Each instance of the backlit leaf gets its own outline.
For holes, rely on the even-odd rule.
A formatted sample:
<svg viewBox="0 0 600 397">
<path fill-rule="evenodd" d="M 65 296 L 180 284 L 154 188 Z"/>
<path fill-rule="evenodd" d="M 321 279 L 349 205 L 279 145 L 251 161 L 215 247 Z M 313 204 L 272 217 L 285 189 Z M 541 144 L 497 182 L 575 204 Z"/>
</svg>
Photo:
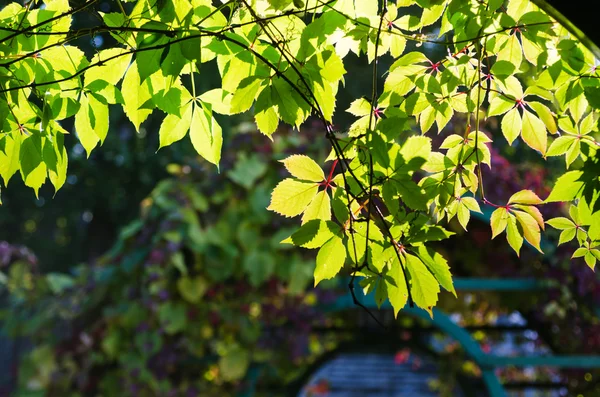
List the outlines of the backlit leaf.
<svg viewBox="0 0 600 397">
<path fill-rule="evenodd" d="M 547 134 L 545 125 L 539 118 L 532 113 L 524 109 L 522 119 L 522 139 L 532 148 L 539 151 L 543 154 L 545 154 L 547 145 Z"/>
<path fill-rule="evenodd" d="M 303 224 L 309 221 L 314 219 L 318 219 L 326 221 L 331 220 L 331 208 L 330 199 L 328 194 L 326 190 L 321 190 L 323 191 L 318 192 L 306 209 L 303 215 L 302 220 Z"/>
<path fill-rule="evenodd" d="M 522 127 L 522 122 L 521 115 L 516 107 L 507 112 L 503 118 L 501 123 L 501 127 L 502 131 L 508 142 L 510 144 L 520 135 Z"/>
<path fill-rule="evenodd" d="M 303 213 L 317 193 L 319 184 L 304 182 L 288 178 L 279 183 L 272 192 L 270 205 L 267 209 L 278 213 L 287 217 L 293 217 Z"/>
<path fill-rule="evenodd" d="M 492 213 L 491 218 L 492 239 L 496 237 L 497 235 L 501 233 L 506 229 L 509 217 L 508 212 L 505 208 L 498 208 Z"/>
<path fill-rule="evenodd" d="M 315 280 L 314 285 L 316 286 L 321 281 L 325 279 L 330 279 L 337 275 L 344 265 L 346 257 L 346 249 L 341 238 L 334 236 L 326 243 L 322 247 L 317 254 L 316 265 L 314 276 Z"/>
<path fill-rule="evenodd" d="M 223 141 L 221 128 L 213 116 L 209 104 L 203 104 L 202 107 L 195 105 L 193 111 L 190 129 L 190 138 L 194 147 L 199 154 L 208 161 L 218 166 L 220 160 L 222 143 Z"/>
<path fill-rule="evenodd" d="M 410 254 L 406 254 L 406 265 L 411 277 L 411 293 L 415 304 L 427 311 L 432 317 L 432 308 L 437 303 L 439 291 L 439 284 L 431 273 L 419 258 Z"/>
<path fill-rule="evenodd" d="M 292 155 L 283 160 L 282 161 L 287 170 L 295 177 L 299 179 L 316 182 L 320 182 L 325 180 L 325 176 L 320 166 L 311 158 L 305 155 Z"/>
<path fill-rule="evenodd" d="M 544 203 L 533 191 L 529 190 L 521 190 L 510 197 L 508 204 L 515 204 L 536 205 Z"/>
</svg>

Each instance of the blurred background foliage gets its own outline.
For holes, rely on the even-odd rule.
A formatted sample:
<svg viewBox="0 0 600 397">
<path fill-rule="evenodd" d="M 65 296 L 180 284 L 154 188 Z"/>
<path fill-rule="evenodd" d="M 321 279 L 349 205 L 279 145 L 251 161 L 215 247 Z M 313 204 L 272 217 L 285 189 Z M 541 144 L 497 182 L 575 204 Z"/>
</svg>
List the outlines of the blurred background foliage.
<svg viewBox="0 0 600 397">
<path fill-rule="evenodd" d="M 277 161 L 293 153 L 306 153 L 321 161 L 329 154 L 318 125 L 305 124 L 300 132 L 281 128 L 272 141 L 257 132 L 250 114 L 218 119 L 225 133 L 221 170 L 199 161 L 189 142 L 175 144 L 158 152 L 158 117 L 150 117 L 138 135 L 116 106 L 111 114 L 110 131 L 104 145 L 88 159 L 75 139 L 65 139 L 71 158 L 67 183 L 55 197 L 47 185 L 41 190 L 39 200 L 15 178 L 4 193 L 0 213 L 0 271 L 1 322 L 5 333 L 21 343 L 4 374 L 3 390 L 18 389 L 21 395 L 75 396 L 104 395 L 173 396 L 228 395 L 255 390 L 264 395 L 275 395 L 274 389 L 301 377 L 317 358 L 367 331 L 418 345 L 425 336 L 414 330 L 424 325 L 405 317 L 393 332 L 379 329 L 362 310 L 326 316 L 320 309 L 348 290 L 331 283 L 312 289 L 313 258 L 307 253 L 278 243 L 289 235 L 289 221 L 266 211 L 271 190 L 286 173 Z M 519 296 L 492 294 L 460 294 L 458 300 L 443 294 L 440 308 L 457 316 L 455 321 L 466 327 L 489 328 L 475 335 L 488 352 L 501 347 L 508 337 L 492 330 L 506 317 L 518 311 L 535 333 L 524 334 L 513 344 L 562 353 L 592 353 L 600 351 L 600 327 L 595 309 L 600 305 L 600 280 L 581 260 L 569 260 L 572 247 L 561 247 L 542 258 L 529 251 L 517 258 L 502 238 L 492 241 L 488 223 L 480 222 L 465 236 L 459 226 L 452 227 L 459 235 L 440 245 L 456 277 L 532 277 L 553 282 L 548 292 Z M 496 122 L 490 118 L 483 128 L 493 140 L 492 170 L 483 169 L 489 200 L 501 201 L 520 189 L 531 189 L 544 198 L 550 189 L 546 182 L 563 168 L 559 160 L 546 162 L 520 145 L 507 146 Z M 440 362 L 440 379 L 431 385 L 443 395 L 452 395 L 459 379 L 477 380 L 481 374 L 457 345 L 439 334 L 425 337 Z M 353 98 L 370 95 L 371 69 L 365 59 L 349 56 L 345 60 L 348 77 L 339 91 L 335 127 L 342 132 L 354 120 L 345 111 Z M 598 393 L 600 374 L 577 371 L 505 371 L 500 375 L 504 381 L 556 381 L 571 393 Z M 205 68 L 196 84 L 208 91 L 219 83 L 216 69 Z M 76 43 L 90 54 L 111 40 L 110 36 L 99 35 Z M 438 146 L 449 133 L 463 133 L 466 120 L 455 118 L 436 139 Z M 440 59 L 446 55 L 440 47 L 423 47 L 430 59 Z M 556 205 L 542 209 L 557 216 L 565 209 Z M 389 311 L 375 313 L 385 322 L 393 322 Z M 101 2 L 103 12 L 113 11 L 114 3 Z M 30 351 L 20 361 L 16 354 L 24 350 Z M 90 23 L 83 18 L 74 22 L 80 26 Z M 407 351 L 399 349 L 400 365 Z M 257 372 L 263 373 L 257 386 Z"/>
</svg>

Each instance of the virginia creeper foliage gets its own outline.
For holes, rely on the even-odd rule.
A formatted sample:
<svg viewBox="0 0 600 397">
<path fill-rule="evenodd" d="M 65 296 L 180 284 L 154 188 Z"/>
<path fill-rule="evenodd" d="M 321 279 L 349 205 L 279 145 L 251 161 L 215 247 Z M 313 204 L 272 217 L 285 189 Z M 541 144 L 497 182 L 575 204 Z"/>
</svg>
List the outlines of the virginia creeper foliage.
<svg viewBox="0 0 600 397">
<path fill-rule="evenodd" d="M 600 166 L 597 148 L 600 83 L 595 57 L 563 28 L 528 0 L 329 0 L 248 0 L 213 2 L 208 0 L 134 1 L 114 0 L 120 11 L 103 13 L 92 0 L 70 7 L 68 0 L 46 0 L 7 4 L 0 12 L 0 171 L 5 187 L 16 172 L 36 193 L 47 178 L 57 190 L 65 183 L 68 161 L 63 140 L 77 137 L 89 155 L 109 134 L 109 114 L 119 105 L 137 130 L 155 109 L 165 115 L 159 130 L 161 148 L 188 137 L 200 156 L 218 167 L 224 137 L 214 114 L 232 115 L 252 109 L 258 130 L 270 138 L 281 122 L 300 128 L 309 117 L 322 121 L 322 140 L 333 148 L 325 164 L 297 154 L 282 161 L 290 176 L 274 188 L 269 209 L 287 217 L 301 216 L 301 227 L 284 242 L 316 250 L 315 283 L 336 276 L 345 266 L 380 303 L 389 299 L 396 313 L 408 303 L 432 311 L 441 288 L 454 292 L 448 263 L 429 243 L 452 236 L 443 223 L 455 217 L 466 231 L 472 212 L 481 211 L 481 205 L 495 207 L 491 220 L 493 237 L 503 234 L 518 255 L 525 241 L 540 251 L 541 233 L 547 224 L 562 231 L 560 243 L 576 239 L 581 247 L 574 252 L 592 268 L 600 257 Z M 481 168 L 490 166 L 490 138 L 479 128 L 483 118 L 496 117 L 507 144 L 528 146 L 542 157 L 564 156 L 566 170 L 545 200 L 528 190 L 517 192 L 505 203 L 491 203 L 486 197 Z M 338 91 L 347 76 L 343 60 L 351 53 L 364 56 L 372 67 L 373 83 L 368 96 L 356 99 L 347 110 L 357 119 L 346 132 L 336 132 L 332 125 Z M 71 43 L 75 38 L 110 33 L 114 43 L 90 56 Z M 222 87 L 201 93 L 194 82 L 201 77 L 203 64 L 217 63 Z M 466 119 L 462 134 L 450 134 L 439 147 L 432 147 L 431 135 L 441 132 L 457 113 Z M 568 216 L 545 221 L 537 206 L 554 201 L 572 202 Z M 99 17 L 95 26 L 78 29 L 71 22 L 86 11 Z M 424 43 L 445 47 L 448 56 L 430 60 L 421 49 Z M 389 68 L 378 67 L 381 57 L 394 58 Z M 376 86 L 379 77 L 386 79 L 381 93 Z"/>
</svg>

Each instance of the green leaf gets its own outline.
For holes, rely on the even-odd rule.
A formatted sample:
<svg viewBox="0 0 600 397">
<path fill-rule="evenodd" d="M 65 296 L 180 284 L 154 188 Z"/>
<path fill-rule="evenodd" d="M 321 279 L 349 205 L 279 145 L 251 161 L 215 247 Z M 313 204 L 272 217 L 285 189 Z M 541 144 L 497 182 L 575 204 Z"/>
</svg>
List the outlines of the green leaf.
<svg viewBox="0 0 600 397">
<path fill-rule="evenodd" d="M 458 203 L 457 212 L 457 217 L 459 221 L 459 222 L 466 232 L 467 226 L 470 219 L 470 212 L 468 208 L 464 205 L 462 203 Z"/>
<path fill-rule="evenodd" d="M 520 210 L 525 212 L 534 218 L 542 230 L 545 230 L 545 225 L 542 213 L 541 212 L 537 207 L 529 205 L 513 204 L 511 208 Z"/>
<path fill-rule="evenodd" d="M 256 154 L 250 156 L 246 156 L 242 153 L 236 162 L 234 169 L 228 172 L 227 174 L 230 179 L 249 190 L 251 190 L 255 185 L 257 180 L 263 176 L 268 169 L 268 165 Z"/>
<path fill-rule="evenodd" d="M 545 154 L 547 146 L 547 135 L 544 123 L 532 113 L 524 109 L 522 119 L 522 139 L 532 148 L 539 151 L 543 154 Z"/>
<path fill-rule="evenodd" d="M 587 248 L 578 248 L 573 254 L 571 258 L 576 258 L 583 257 L 586 253 L 587 255 L 588 250 Z"/>
<path fill-rule="evenodd" d="M 516 72 L 516 65 L 507 60 L 497 60 L 492 66 L 491 71 L 492 75 L 497 76 L 509 76 Z M 514 106 L 514 101 L 513 104 Z"/>
<path fill-rule="evenodd" d="M 184 56 L 182 51 L 182 47 L 181 43 L 172 43 L 165 51 L 168 51 L 166 57 L 160 61 L 160 68 L 164 76 L 179 76 L 182 70 L 188 62 Z M 164 57 L 164 52 L 162 54 Z"/>
<path fill-rule="evenodd" d="M 103 141 L 108 131 L 108 106 L 100 102 L 92 95 L 81 95 L 80 108 L 75 117 L 75 128 L 78 137 L 82 145 L 86 150 L 88 157 L 99 142 Z"/>
<path fill-rule="evenodd" d="M 122 48 L 107 48 L 95 54 L 91 61 L 91 65 L 101 63 L 101 66 L 95 66 L 90 68 L 85 71 L 84 76 L 85 85 L 88 86 L 93 82 L 97 80 L 105 81 L 109 85 L 115 86 L 123 77 L 131 61 L 132 55 L 129 50 Z"/>
<path fill-rule="evenodd" d="M 225 381 L 236 381 L 241 379 L 245 376 L 250 364 L 250 356 L 248 351 L 236 346 L 219 359 L 218 365 L 219 367 L 219 373 Z"/>
<path fill-rule="evenodd" d="M 436 241 L 440 241 L 448 238 L 455 234 L 455 233 L 447 231 L 447 230 L 440 226 L 423 226 L 422 229 L 415 233 L 409 234 L 406 238 L 406 242 L 414 245 L 425 242 Z"/>
<path fill-rule="evenodd" d="M 450 292 L 457 298 L 457 294 L 453 285 L 452 276 L 447 261 L 442 255 L 430 248 L 429 248 L 422 245 L 417 247 L 417 255 L 429 269 L 443 288 Z"/>
<path fill-rule="evenodd" d="M 501 115 L 507 112 L 515 107 L 515 101 L 507 98 L 503 95 L 499 95 L 492 100 L 488 109 L 488 117 L 494 116 Z"/>
<path fill-rule="evenodd" d="M 234 114 L 244 112 L 250 109 L 262 84 L 262 79 L 258 78 L 255 76 L 249 76 L 241 81 L 231 100 L 231 112 Z"/>
<path fill-rule="evenodd" d="M 535 205 L 542 204 L 543 202 L 533 191 L 529 190 L 521 190 L 510 197 L 508 204 L 514 204 Z"/>
<path fill-rule="evenodd" d="M 141 83 L 139 74 L 137 70 L 137 61 L 134 61 L 130 66 L 126 73 L 122 83 L 121 91 L 124 99 L 123 110 L 138 132 L 141 124 L 149 115 L 152 111 L 152 110 L 141 107 L 152 98 L 147 82 Z"/>
<path fill-rule="evenodd" d="M 218 167 L 221 155 L 221 149 L 223 140 L 221 128 L 212 115 L 212 110 L 209 104 L 203 103 L 201 107 L 197 105 L 194 106 L 190 128 L 190 138 L 194 147 L 199 154 L 208 161 L 214 164 Z"/>
<path fill-rule="evenodd" d="M 428 197 L 424 189 L 411 180 L 401 180 L 396 186 L 398 192 L 402 201 L 409 207 L 416 210 L 427 210 L 427 205 Z"/>
<path fill-rule="evenodd" d="M 577 139 L 578 140 L 575 140 L 567 151 L 565 158 L 567 168 L 579 157 L 581 150 L 581 141 Z"/>
<path fill-rule="evenodd" d="M 259 95 L 256 101 L 255 108 L 255 119 L 258 129 L 264 134 L 270 137 L 277 129 L 279 122 L 278 115 L 273 105 L 271 98 L 271 88 L 266 86 Z"/>
<path fill-rule="evenodd" d="M 303 215 L 302 220 L 303 224 L 309 221 L 314 219 L 318 219 L 326 221 L 331 220 L 331 209 L 330 198 L 326 190 L 321 190 L 323 191 L 318 192 L 306 209 Z"/>
<path fill-rule="evenodd" d="M 179 80 L 176 80 L 168 89 L 162 90 L 162 89 L 152 95 L 151 101 L 149 101 L 143 105 L 144 109 L 148 110 L 153 104 L 165 113 L 182 117 L 182 110 L 187 108 L 187 106 L 192 102 L 192 97 L 188 90 L 183 86 Z M 201 97 L 201 101 L 208 102 L 215 101 L 218 99 L 212 97 L 212 92 L 218 91 L 216 89 L 203 94 Z M 226 101 L 226 98 L 218 98 L 221 102 Z M 226 103 L 220 106 L 225 107 Z M 205 101 L 204 98 L 208 99 Z"/>
<path fill-rule="evenodd" d="M 73 278 L 67 275 L 59 273 L 50 273 L 46 275 L 46 281 L 49 287 L 54 294 L 59 294 L 69 288 L 73 287 L 76 284 Z"/>
<path fill-rule="evenodd" d="M 281 161 L 291 175 L 299 179 L 316 182 L 320 182 L 325 180 L 325 176 L 322 169 L 316 162 L 306 155 L 292 155 Z"/>
<path fill-rule="evenodd" d="M 594 270 L 596 262 L 596 258 L 591 252 L 587 252 L 584 257 L 584 259 L 587 265 L 593 270 Z"/>
<path fill-rule="evenodd" d="M 67 178 L 68 160 L 66 148 L 62 147 L 62 153 L 59 160 L 58 159 L 57 167 L 56 171 L 48 170 L 49 178 L 55 189 L 55 193 L 63 186 Z"/>
<path fill-rule="evenodd" d="M 551 134 L 556 134 L 558 130 L 554 116 L 548 107 L 539 102 L 531 101 L 526 104 L 529 106 L 536 112 L 538 116 Z"/>
<path fill-rule="evenodd" d="M 292 5 L 292 0 L 268 0 L 269 5 L 275 10 L 277 10 L 281 11 L 288 7 L 291 3 Z"/>
<path fill-rule="evenodd" d="M 314 275 L 315 279 L 314 286 L 317 286 L 319 282 L 325 279 L 330 279 L 337 275 L 344 265 L 346 257 L 346 249 L 341 238 L 335 236 L 322 246 L 317 255 L 315 272 Z"/>
<path fill-rule="evenodd" d="M 22 178 L 26 186 L 31 187 L 35 192 L 37 198 L 38 196 L 39 189 L 45 181 L 47 174 L 47 168 L 42 159 L 41 137 L 33 135 L 23 140 L 20 150 L 20 159 L 19 159 Z"/>
<path fill-rule="evenodd" d="M 492 213 L 491 218 L 492 239 L 501 233 L 506 229 L 509 217 L 508 210 L 504 208 L 498 208 Z"/>
<path fill-rule="evenodd" d="M 567 229 L 562 231 L 559 237 L 559 240 L 558 245 L 571 241 L 575 238 L 577 230 L 576 228 L 570 228 L 572 229 Z"/>
<path fill-rule="evenodd" d="M 480 207 L 478 203 L 474 198 L 470 197 L 462 197 L 461 199 L 461 203 L 467 208 L 471 211 L 482 213 Z"/>
<path fill-rule="evenodd" d="M 299 98 L 300 104 L 297 102 L 298 94 L 287 82 L 280 78 L 273 79 L 273 83 L 271 87 L 271 98 L 281 119 L 288 124 L 299 128 L 302 123 L 308 116 L 310 111 L 307 103 L 301 98 Z"/>
<path fill-rule="evenodd" d="M 447 137 L 444 140 L 440 146 L 440 149 L 449 149 L 457 146 L 463 142 L 464 140 L 462 136 L 456 134 L 452 134 Z"/>
<path fill-rule="evenodd" d="M 572 221 L 567 218 L 563 217 L 559 217 L 548 220 L 546 223 L 556 229 L 561 230 L 573 229 L 577 227 L 576 226 Z"/>
<path fill-rule="evenodd" d="M 431 152 L 431 138 L 423 136 L 410 136 L 406 141 L 402 147 L 400 152 L 404 159 L 408 164 L 412 159 L 420 157 L 424 160 L 428 159 Z"/>
<path fill-rule="evenodd" d="M 170 114 L 166 116 L 161 125 L 159 132 L 159 149 L 163 147 L 171 145 L 171 144 L 180 140 L 185 136 L 190 128 L 192 120 L 192 113 L 193 107 L 191 104 L 187 104 L 184 109 L 183 114 L 181 118 L 176 115 Z"/>
<path fill-rule="evenodd" d="M 549 196 L 545 201 L 546 203 L 564 201 L 572 201 L 579 195 L 584 186 L 583 175 L 583 171 L 569 171 L 557 179 L 557 180 Z"/>
<path fill-rule="evenodd" d="M 5 186 L 8 186 L 8 183 L 11 178 L 20 168 L 20 163 L 21 133 L 17 131 L 16 133 L 8 134 L 3 141 L 4 141 L 4 150 L 0 152 L 0 175 L 2 176 Z"/>
<path fill-rule="evenodd" d="M 384 278 L 387 284 L 388 299 L 389 299 L 394 311 L 394 316 L 397 317 L 398 312 L 405 306 L 408 299 L 408 291 L 403 271 L 402 270 L 401 265 L 395 256 L 390 266 L 390 269 L 387 274 L 388 277 Z M 393 283 L 387 279 L 392 278 Z"/>
<path fill-rule="evenodd" d="M 523 243 L 523 238 L 518 229 L 515 217 L 510 215 L 507 221 L 507 240 L 512 248 L 516 252 L 517 256 L 520 256 L 520 249 Z"/>
<path fill-rule="evenodd" d="M 341 228 L 335 223 L 331 221 L 325 221 L 314 219 L 316 220 L 311 220 L 305 223 L 294 233 L 288 238 L 280 242 L 283 243 L 289 243 L 298 246 L 310 249 L 320 248 L 321 247 L 336 234 L 341 233 Z"/>
<path fill-rule="evenodd" d="M 534 247 L 540 252 L 543 253 L 540 247 L 541 236 L 539 224 L 537 222 L 532 216 L 524 212 L 520 211 L 513 211 L 514 215 L 519 223 L 522 229 L 524 238 Z"/>
<path fill-rule="evenodd" d="M 497 61 L 506 61 L 514 65 L 517 70 L 519 69 L 522 62 L 522 50 L 521 45 L 517 36 L 516 33 L 510 35 L 504 47 L 500 51 L 497 56 Z"/>
<path fill-rule="evenodd" d="M 213 112 L 225 115 L 230 115 L 234 114 L 231 110 L 231 103 L 233 95 L 219 88 L 203 92 L 199 99 L 203 102 L 209 103 L 212 107 Z"/>
<path fill-rule="evenodd" d="M 406 261 L 406 265 L 411 277 L 411 293 L 415 304 L 428 312 L 432 317 L 432 308 L 437 303 L 439 291 L 440 293 L 439 285 L 435 278 L 419 258 L 410 254 L 406 254 L 405 257 Z"/>
<path fill-rule="evenodd" d="M 204 294 L 209 287 L 209 283 L 205 279 L 200 276 L 192 278 L 187 276 L 185 276 L 178 279 L 177 284 L 178 291 L 185 300 L 191 303 L 199 303 Z"/>
<path fill-rule="evenodd" d="M 357 117 L 368 116 L 372 110 L 372 107 L 369 101 L 363 98 L 360 98 L 353 101 L 347 111 Z"/>
<path fill-rule="evenodd" d="M 547 151 L 546 156 L 556 156 L 560 155 L 565 154 L 572 144 L 577 138 L 573 136 L 565 135 L 559 137 L 552 142 Z"/>
<path fill-rule="evenodd" d="M 501 124 L 501 129 L 509 144 L 512 144 L 516 138 L 520 135 L 522 127 L 522 121 L 521 117 L 517 108 L 516 107 L 507 112 L 503 118 Z"/>
<path fill-rule="evenodd" d="M 187 322 L 186 306 L 181 302 L 168 302 L 159 306 L 158 315 L 165 331 L 169 335 L 173 335 L 185 329 Z"/>
<path fill-rule="evenodd" d="M 288 178 L 279 183 L 272 192 L 270 206 L 266 208 L 287 217 L 293 217 L 303 213 L 317 193 L 318 189 L 318 184 L 304 182 Z"/>
<path fill-rule="evenodd" d="M 382 304 L 384 303 L 388 295 L 386 282 L 383 279 L 379 278 L 377 282 L 377 285 L 375 291 L 375 301 L 377 305 L 378 309 L 380 309 Z"/>
</svg>

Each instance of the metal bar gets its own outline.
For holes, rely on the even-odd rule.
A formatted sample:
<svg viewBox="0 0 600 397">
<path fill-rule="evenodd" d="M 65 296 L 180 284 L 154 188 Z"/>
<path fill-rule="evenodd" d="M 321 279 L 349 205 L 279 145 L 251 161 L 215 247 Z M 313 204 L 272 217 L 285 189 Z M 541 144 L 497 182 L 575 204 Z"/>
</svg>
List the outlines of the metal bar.
<svg viewBox="0 0 600 397">
<path fill-rule="evenodd" d="M 480 291 L 529 291 L 542 289 L 546 289 L 549 285 L 548 281 L 527 278 L 509 279 L 467 278 L 456 278 L 454 281 L 454 285 L 457 290 Z"/>
<path fill-rule="evenodd" d="M 482 359 L 483 366 L 498 367 L 505 367 L 509 366 L 520 367 L 546 367 L 569 368 L 600 368 L 600 356 L 511 356 L 485 355 Z"/>
<path fill-rule="evenodd" d="M 482 376 L 487 388 L 490 397 L 505 397 L 506 393 L 502 385 L 496 375 L 493 368 L 486 369 L 482 369 Z"/>
</svg>

